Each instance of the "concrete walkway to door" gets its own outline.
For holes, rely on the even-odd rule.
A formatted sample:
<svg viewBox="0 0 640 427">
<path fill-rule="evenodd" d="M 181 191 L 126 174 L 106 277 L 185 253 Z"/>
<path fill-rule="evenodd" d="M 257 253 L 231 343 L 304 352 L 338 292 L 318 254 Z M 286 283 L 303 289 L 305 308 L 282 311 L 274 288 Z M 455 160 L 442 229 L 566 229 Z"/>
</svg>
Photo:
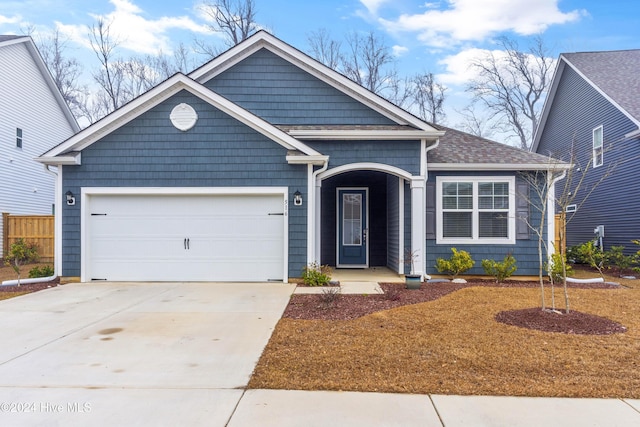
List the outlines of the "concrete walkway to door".
<svg viewBox="0 0 640 427">
<path fill-rule="evenodd" d="M 0 425 L 202 425 L 225 426 L 242 396 L 251 374 L 295 286 L 279 283 L 229 284 L 213 283 L 91 283 L 66 285 L 0 302 L 0 343 Z"/>
</svg>

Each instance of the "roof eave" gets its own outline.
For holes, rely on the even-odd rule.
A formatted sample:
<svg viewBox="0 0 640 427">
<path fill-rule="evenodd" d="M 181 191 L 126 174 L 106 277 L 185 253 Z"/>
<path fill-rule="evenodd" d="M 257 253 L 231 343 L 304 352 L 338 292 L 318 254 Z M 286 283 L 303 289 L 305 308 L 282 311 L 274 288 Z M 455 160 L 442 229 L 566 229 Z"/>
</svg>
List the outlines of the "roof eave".
<svg viewBox="0 0 640 427">
<path fill-rule="evenodd" d="M 70 153 L 66 155 L 56 156 L 43 156 L 35 158 L 34 160 L 41 163 L 45 165 L 56 166 L 77 165 L 81 165 L 81 152 L 76 152 L 74 153 Z"/>
<path fill-rule="evenodd" d="M 444 135 L 445 131 L 431 131 L 433 132 L 418 130 L 403 131 L 391 130 L 292 130 L 287 133 L 296 139 L 307 140 L 419 140 L 423 139 L 432 140 L 436 140 Z"/>
<path fill-rule="evenodd" d="M 566 170 L 570 169 L 571 165 L 566 163 L 541 164 L 531 163 L 518 163 L 506 164 L 484 163 L 428 163 L 429 170 L 434 171 L 462 171 L 466 170 L 473 171 L 514 171 L 525 170 L 529 171 L 540 170 Z"/>
</svg>

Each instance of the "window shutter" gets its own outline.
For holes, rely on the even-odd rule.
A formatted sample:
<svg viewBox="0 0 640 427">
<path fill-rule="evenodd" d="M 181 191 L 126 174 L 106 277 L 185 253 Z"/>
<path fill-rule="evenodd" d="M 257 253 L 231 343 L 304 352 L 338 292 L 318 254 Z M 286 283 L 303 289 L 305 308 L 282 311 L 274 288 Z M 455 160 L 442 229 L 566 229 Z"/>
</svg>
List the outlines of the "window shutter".
<svg viewBox="0 0 640 427">
<path fill-rule="evenodd" d="M 520 179 L 517 179 L 516 184 L 516 238 L 521 240 L 530 238 L 529 234 L 530 230 L 528 225 L 529 217 L 529 212 L 530 188 L 528 183 Z"/>
<path fill-rule="evenodd" d="M 426 184 L 426 239 L 436 239 L 436 185 L 435 181 L 427 181 Z"/>
</svg>

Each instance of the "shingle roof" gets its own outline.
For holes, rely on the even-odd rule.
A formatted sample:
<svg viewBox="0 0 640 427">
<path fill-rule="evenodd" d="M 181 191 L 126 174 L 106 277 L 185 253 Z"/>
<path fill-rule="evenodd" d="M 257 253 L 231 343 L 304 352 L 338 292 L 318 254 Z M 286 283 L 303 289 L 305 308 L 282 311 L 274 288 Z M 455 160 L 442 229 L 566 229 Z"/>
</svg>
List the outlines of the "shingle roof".
<svg viewBox="0 0 640 427">
<path fill-rule="evenodd" d="M 25 36 L 7 35 L 0 35 L 0 43 L 11 40 L 24 37 Z"/>
<path fill-rule="evenodd" d="M 428 162 L 442 164 L 478 164 L 513 165 L 515 169 L 520 165 L 538 165 L 542 166 L 557 165 L 558 161 L 542 155 L 523 150 L 450 128 L 436 125 L 441 130 L 445 130 L 445 135 L 441 137 L 438 147 L 428 152 Z"/>
<path fill-rule="evenodd" d="M 593 52 L 565 53 L 561 55 L 596 86 L 630 114 L 640 121 L 640 49 L 630 50 Z"/>
</svg>

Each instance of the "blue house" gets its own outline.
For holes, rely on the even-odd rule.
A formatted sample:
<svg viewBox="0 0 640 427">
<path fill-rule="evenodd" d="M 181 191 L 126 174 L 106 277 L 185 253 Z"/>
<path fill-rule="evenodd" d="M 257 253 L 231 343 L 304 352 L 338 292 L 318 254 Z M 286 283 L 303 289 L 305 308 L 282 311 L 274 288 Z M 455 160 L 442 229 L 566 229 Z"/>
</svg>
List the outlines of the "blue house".
<svg viewBox="0 0 640 427">
<path fill-rule="evenodd" d="M 452 246 L 470 250 L 475 259 L 502 258 L 510 251 L 517 259 L 520 274 L 537 274 L 537 238 L 525 224 L 537 215 L 528 202 L 531 193 L 521 173 L 545 171 L 550 159 L 450 129 L 431 125 L 374 94 L 266 32 L 260 32 L 188 75 L 178 74 L 42 155 L 39 162 L 58 166 L 59 222 L 57 273 L 67 279 L 123 281 L 287 281 L 289 277 L 299 277 L 304 266 L 316 262 L 344 269 L 383 266 L 402 274 L 409 268 L 404 261 L 407 250 L 415 255 L 413 270 L 418 274 L 434 273 L 435 258 L 449 255 Z M 472 273 L 483 273 L 478 266 Z"/>
<path fill-rule="evenodd" d="M 637 184 L 639 173 L 637 164 L 640 154 L 640 50 L 567 53 L 560 56 L 537 131 L 534 138 L 533 151 L 568 161 L 572 161 L 575 165 L 571 182 L 560 181 L 555 193 L 560 194 L 565 186 L 576 196 L 566 205 L 567 217 L 566 234 L 568 246 L 580 244 L 601 237 L 605 250 L 614 245 L 624 245 L 629 253 L 637 250 L 630 240 L 640 238 L 640 217 L 637 213 L 640 206 L 640 188 Z M 574 191 L 580 181 L 580 187 Z"/>
</svg>

